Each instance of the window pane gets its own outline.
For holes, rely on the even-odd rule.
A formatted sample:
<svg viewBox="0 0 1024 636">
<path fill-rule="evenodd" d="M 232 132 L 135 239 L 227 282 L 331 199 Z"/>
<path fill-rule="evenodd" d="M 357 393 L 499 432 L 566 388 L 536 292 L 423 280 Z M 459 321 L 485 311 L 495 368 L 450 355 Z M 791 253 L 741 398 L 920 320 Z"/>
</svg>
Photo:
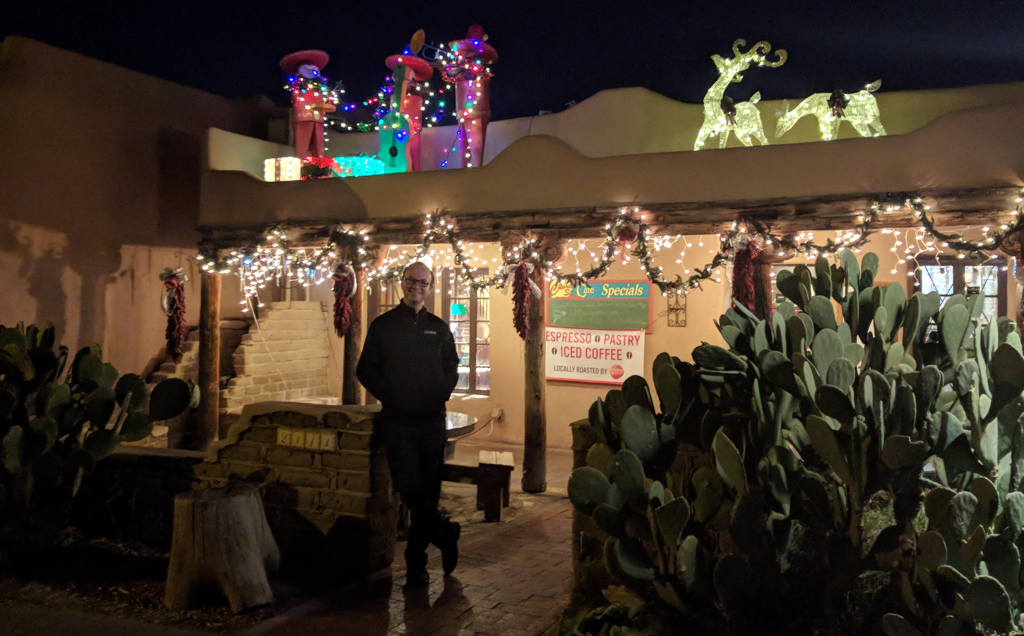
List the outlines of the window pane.
<svg viewBox="0 0 1024 636">
<path fill-rule="evenodd" d="M 448 268 L 446 280 L 449 304 L 445 308 L 449 317 L 449 324 L 454 336 L 459 357 L 459 381 L 456 390 L 467 393 L 470 389 L 470 378 L 475 380 L 473 392 L 486 392 L 489 388 L 489 293 L 487 289 L 473 291 L 460 275 L 461 270 Z M 475 346 L 476 368 L 470 366 L 471 358 L 470 353 Z M 487 269 L 478 269 L 473 272 L 474 276 L 487 276 Z M 471 322 L 471 316 L 477 318 Z"/>
<path fill-rule="evenodd" d="M 952 294 L 954 289 L 954 268 L 951 266 L 939 265 L 926 265 L 921 267 L 919 273 L 921 284 L 921 291 L 926 294 L 934 291 L 938 292 L 941 296 L 947 296 Z"/>
<path fill-rule="evenodd" d="M 452 320 L 449 325 L 456 343 L 469 343 L 469 325 L 468 321 Z"/>
<path fill-rule="evenodd" d="M 490 368 L 484 368 L 482 369 L 478 369 L 476 379 L 476 389 L 479 391 L 489 391 L 490 386 L 489 383 Z"/>
<path fill-rule="evenodd" d="M 986 324 L 995 320 L 998 316 L 998 312 L 999 298 L 996 296 L 988 296 L 983 299 L 982 313 L 979 317 L 979 323 Z"/>
<path fill-rule="evenodd" d="M 991 295 L 992 296 L 998 295 L 998 266 L 986 265 L 980 266 L 967 266 L 964 271 L 965 287 L 968 295 L 977 294 Z"/>
</svg>

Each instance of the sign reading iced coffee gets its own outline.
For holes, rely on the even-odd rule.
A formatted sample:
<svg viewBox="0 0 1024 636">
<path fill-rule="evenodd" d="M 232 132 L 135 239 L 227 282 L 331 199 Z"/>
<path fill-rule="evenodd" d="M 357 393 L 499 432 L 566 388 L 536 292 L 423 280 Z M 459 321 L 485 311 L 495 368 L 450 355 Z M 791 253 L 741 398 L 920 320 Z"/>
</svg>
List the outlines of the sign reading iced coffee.
<svg viewBox="0 0 1024 636">
<path fill-rule="evenodd" d="M 644 329 L 624 330 L 581 329 L 547 326 L 545 344 L 546 378 L 550 380 L 620 385 L 630 375 L 643 375 Z"/>
</svg>

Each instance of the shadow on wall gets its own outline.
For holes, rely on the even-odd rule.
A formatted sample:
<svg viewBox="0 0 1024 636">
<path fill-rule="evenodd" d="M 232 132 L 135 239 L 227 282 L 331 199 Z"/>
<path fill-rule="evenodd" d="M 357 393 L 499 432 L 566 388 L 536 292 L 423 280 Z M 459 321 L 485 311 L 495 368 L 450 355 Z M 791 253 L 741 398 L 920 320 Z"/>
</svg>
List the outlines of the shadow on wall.
<svg viewBox="0 0 1024 636">
<path fill-rule="evenodd" d="M 27 293 L 36 300 L 36 316 L 44 316 L 54 325 L 58 342 L 66 333 L 66 311 L 67 297 L 61 281 L 66 263 L 62 249 L 52 245 L 46 247 L 39 258 L 33 258 L 33 245 L 11 222 L 3 221 L 0 224 L 0 252 L 8 252 L 13 254 L 19 259 L 18 276 L 27 282 Z M 33 322 L 39 320 L 30 316 L 23 316 L 22 320 Z M 7 293 L 3 293 L 4 298 L 12 297 Z"/>
<path fill-rule="evenodd" d="M 32 227 L 1 221 L 0 226 L 0 252 L 12 253 L 18 261 L 18 277 L 24 281 L 23 291 L 34 301 L 34 309 L 16 301 L 5 309 L 6 319 L 13 323 L 20 320 L 26 323 L 49 321 L 55 325 L 57 341 L 75 349 L 76 342 L 70 342 L 69 334 L 77 334 L 77 344 L 103 342 L 106 323 L 106 312 L 104 300 L 106 287 L 114 281 L 114 274 L 120 266 L 121 259 L 119 245 L 79 241 L 72 237 L 61 245 L 36 235 Z M 68 292 L 65 288 L 65 278 L 69 270 L 79 277 L 78 307 L 69 306 Z M 13 290 L 5 290 L 4 298 L 14 298 Z"/>
</svg>

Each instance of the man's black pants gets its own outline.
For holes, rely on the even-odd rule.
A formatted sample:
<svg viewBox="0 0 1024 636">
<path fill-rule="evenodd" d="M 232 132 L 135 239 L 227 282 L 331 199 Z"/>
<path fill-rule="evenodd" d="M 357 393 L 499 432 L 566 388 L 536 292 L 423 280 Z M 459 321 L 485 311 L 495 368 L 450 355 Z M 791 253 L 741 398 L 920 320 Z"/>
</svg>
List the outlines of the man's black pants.
<svg viewBox="0 0 1024 636">
<path fill-rule="evenodd" d="M 408 571 L 421 571 L 426 569 L 426 549 L 431 542 L 440 547 L 452 537 L 453 525 L 442 517 L 438 509 L 441 486 L 440 474 L 446 437 L 445 415 L 436 418 L 394 421 L 383 420 L 379 424 L 394 488 L 400 495 L 410 514 L 410 520 L 405 557 Z"/>
</svg>

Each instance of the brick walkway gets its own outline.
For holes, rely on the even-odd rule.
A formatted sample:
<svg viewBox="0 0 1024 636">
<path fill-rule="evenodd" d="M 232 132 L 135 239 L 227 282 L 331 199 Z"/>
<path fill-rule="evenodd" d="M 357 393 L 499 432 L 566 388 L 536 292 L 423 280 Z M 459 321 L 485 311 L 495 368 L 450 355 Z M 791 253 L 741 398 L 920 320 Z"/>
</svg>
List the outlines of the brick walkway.
<svg viewBox="0 0 1024 636">
<path fill-rule="evenodd" d="M 260 629 L 258 633 L 286 636 L 326 635 L 365 636 L 473 636 L 479 634 L 517 636 L 537 636 L 555 625 L 568 598 L 571 575 L 571 505 L 567 499 L 545 496 L 518 495 L 535 499 L 536 503 L 509 522 L 481 529 L 461 541 L 459 567 L 452 577 L 442 577 L 439 556 L 435 555 L 429 562 L 431 581 L 429 588 L 406 591 L 404 571 L 396 564 L 393 577 L 383 577 L 354 588 L 348 588 L 322 599 L 317 609 L 300 616 L 282 616 Z M 401 563 L 400 551 L 395 559 Z"/>
</svg>

